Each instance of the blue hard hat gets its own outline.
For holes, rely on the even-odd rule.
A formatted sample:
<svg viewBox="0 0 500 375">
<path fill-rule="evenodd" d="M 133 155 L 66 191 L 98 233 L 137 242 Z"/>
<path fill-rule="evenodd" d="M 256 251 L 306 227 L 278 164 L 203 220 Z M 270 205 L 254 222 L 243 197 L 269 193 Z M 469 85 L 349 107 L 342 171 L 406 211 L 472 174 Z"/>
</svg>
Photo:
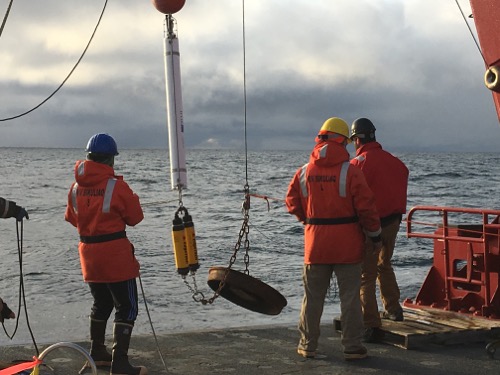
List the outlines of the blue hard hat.
<svg viewBox="0 0 500 375">
<path fill-rule="evenodd" d="M 103 133 L 99 133 L 92 136 L 89 140 L 86 147 L 85 151 L 89 153 L 93 153 L 111 155 L 115 156 L 119 154 L 117 150 L 117 146 L 115 141 L 110 135 Z"/>
</svg>

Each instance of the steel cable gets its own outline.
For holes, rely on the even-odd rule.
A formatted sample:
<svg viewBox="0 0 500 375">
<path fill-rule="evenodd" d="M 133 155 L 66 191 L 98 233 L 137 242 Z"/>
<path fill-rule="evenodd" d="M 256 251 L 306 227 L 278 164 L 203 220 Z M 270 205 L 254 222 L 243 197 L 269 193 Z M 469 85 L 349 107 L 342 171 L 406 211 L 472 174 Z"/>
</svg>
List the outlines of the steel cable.
<svg viewBox="0 0 500 375">
<path fill-rule="evenodd" d="M 66 77 L 58 87 L 45 99 L 40 103 L 31 109 L 25 112 L 15 116 L 0 119 L 0 122 L 7 121 L 19 118 L 28 114 L 32 112 L 40 107 L 49 100 L 60 90 L 76 69 L 81 61 L 85 55 L 94 37 L 102 18 L 107 5 L 108 0 L 106 0 L 97 23 L 91 36 L 83 52 L 78 60 L 74 66 Z M 2 27 L 3 30 L 3 24 Z"/>
</svg>

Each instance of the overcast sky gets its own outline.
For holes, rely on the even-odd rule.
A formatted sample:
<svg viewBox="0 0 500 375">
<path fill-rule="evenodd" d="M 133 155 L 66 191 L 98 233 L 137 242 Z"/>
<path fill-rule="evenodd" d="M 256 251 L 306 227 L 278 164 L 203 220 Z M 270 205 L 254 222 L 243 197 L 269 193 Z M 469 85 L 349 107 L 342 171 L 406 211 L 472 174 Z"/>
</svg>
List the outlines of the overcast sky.
<svg viewBox="0 0 500 375">
<path fill-rule="evenodd" d="M 388 150 L 429 151 L 497 151 L 500 138 L 500 129 L 491 93 L 483 84 L 484 63 L 454 0 L 245 0 L 246 104 L 248 145 L 250 149 L 311 149 L 315 135 L 326 118 L 334 116 L 342 117 L 350 124 L 356 117 L 370 117 L 377 128 L 377 138 Z M 158 12 L 149 0 L 109 0 L 102 21 L 84 58 L 60 91 L 38 109 L 20 118 L 0 122 L 0 147 L 84 147 L 89 137 L 98 132 L 107 132 L 117 140 L 119 148 L 166 148 L 168 144 L 166 116 L 163 41 L 164 15 Z M 185 7 L 175 15 L 179 39 L 186 148 L 243 147 L 244 126 L 242 0 L 186 0 Z M 0 119 L 16 116 L 31 109 L 47 98 L 63 81 L 78 60 L 88 42 L 104 5 L 105 0 L 15 0 L 0 39 Z M 0 0 L 0 13 L 2 20 L 10 0 Z M 459 0 L 466 15 L 471 13 L 469 0 Z"/>
</svg>

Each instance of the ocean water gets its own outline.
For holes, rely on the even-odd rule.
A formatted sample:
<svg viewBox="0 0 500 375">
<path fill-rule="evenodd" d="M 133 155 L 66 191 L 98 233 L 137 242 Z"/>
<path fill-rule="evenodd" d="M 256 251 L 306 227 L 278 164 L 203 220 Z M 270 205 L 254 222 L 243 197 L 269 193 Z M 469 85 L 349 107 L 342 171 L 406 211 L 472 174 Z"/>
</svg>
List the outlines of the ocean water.
<svg viewBox="0 0 500 375">
<path fill-rule="evenodd" d="M 251 275 L 270 285 L 284 295 L 288 303 L 279 316 L 269 316 L 246 310 L 220 297 L 211 304 L 203 305 L 193 300 L 191 292 L 175 269 L 170 233 L 172 221 L 179 202 L 179 192 L 170 190 L 168 150 L 122 150 L 115 163 L 115 173 L 121 174 L 140 198 L 146 218 L 135 227 L 127 229 L 128 236 L 135 245 L 137 258 L 141 264 L 141 278 L 145 293 L 141 295 L 139 316 L 135 328 L 135 334 L 151 334 L 151 322 L 157 334 L 217 328 L 274 324 L 295 324 L 298 319 L 302 296 L 301 274 L 303 254 L 302 226 L 285 210 L 284 197 L 290 180 L 298 167 L 307 162 L 309 151 L 250 151 L 246 160 L 244 151 L 226 150 L 191 150 L 187 152 L 188 189 L 183 192 L 182 202 L 192 216 L 195 225 L 200 265 L 195 277 L 186 279 L 192 287 L 195 280 L 199 291 L 208 299 L 214 294 L 206 282 L 209 268 L 213 266 L 227 266 L 235 248 L 243 218 L 241 211 L 246 181 L 252 193 L 269 197 L 269 204 L 262 198 L 251 197 L 249 240 L 249 270 Z M 38 343 L 83 340 L 88 337 L 88 318 L 92 299 L 87 286 L 82 280 L 77 250 L 78 240 L 76 229 L 63 220 L 68 190 L 73 180 L 73 167 L 76 160 L 84 157 L 82 150 L 64 149 L 24 149 L 0 148 L 0 170 L 3 177 L 0 196 L 13 200 L 26 208 L 31 219 L 22 223 L 23 240 L 22 269 L 26 304 L 22 303 L 19 326 L 13 340 L 0 333 L 0 345 L 32 343 L 27 321 Z M 408 208 L 419 205 L 484 208 L 499 208 L 497 191 L 500 180 L 500 154 L 492 153 L 467 154 L 461 153 L 397 153 L 410 169 Z M 432 263 L 432 240 L 407 238 L 405 222 L 399 232 L 394 263 L 403 298 L 414 298 Z M 13 219 L 1 220 L 1 250 L 0 294 L 16 313 L 20 300 L 20 263 L 17 238 L 20 229 Z M 326 301 L 323 319 L 329 322 L 339 311 L 338 297 L 333 287 Z M 244 270 L 244 249 L 243 245 L 237 255 L 234 270 Z M 4 323 L 9 335 L 13 332 L 16 321 L 10 320 Z M 436 219 L 424 212 L 420 217 L 424 222 Z M 150 312 L 150 321 L 143 302 L 144 295 Z M 459 217 L 460 221 L 472 219 Z"/>
</svg>

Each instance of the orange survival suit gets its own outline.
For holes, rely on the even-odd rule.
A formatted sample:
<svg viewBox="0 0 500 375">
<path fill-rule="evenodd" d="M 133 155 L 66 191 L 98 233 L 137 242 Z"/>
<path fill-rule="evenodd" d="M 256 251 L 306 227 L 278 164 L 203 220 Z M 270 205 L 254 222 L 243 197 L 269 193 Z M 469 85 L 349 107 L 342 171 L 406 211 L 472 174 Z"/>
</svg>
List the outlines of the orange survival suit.
<svg viewBox="0 0 500 375">
<path fill-rule="evenodd" d="M 380 233 L 380 220 L 376 209 L 374 196 L 367 184 L 363 173 L 360 169 L 349 164 L 349 154 L 345 147 L 332 140 L 318 141 L 310 156 L 309 163 L 298 169 L 289 186 L 285 201 L 289 213 L 294 214 L 305 226 L 304 242 L 305 250 L 304 264 L 324 264 L 357 263 L 362 262 L 365 238 L 363 231 L 370 237 L 377 237 Z"/>
<path fill-rule="evenodd" d="M 107 165 L 88 160 L 76 162 L 74 171 L 75 175 L 75 181 L 72 185 L 68 194 L 68 202 L 64 219 L 76 227 L 80 236 L 79 253 L 83 277 L 86 282 L 111 283 L 132 279 L 139 276 L 139 264 L 134 255 L 133 246 L 126 236 L 125 230 L 126 225 L 134 226 L 143 220 L 143 213 L 138 197 L 130 188 L 121 176 L 115 176 L 113 168 Z"/>
<path fill-rule="evenodd" d="M 368 183 L 375 196 L 376 202 L 376 206 L 382 221 L 396 214 L 402 215 L 406 213 L 407 195 L 407 188 L 409 172 L 408 169 L 403 162 L 382 148 L 381 144 L 375 141 L 367 143 L 357 149 L 355 158 L 351 160 L 351 164 L 361 168 Z"/>
</svg>

